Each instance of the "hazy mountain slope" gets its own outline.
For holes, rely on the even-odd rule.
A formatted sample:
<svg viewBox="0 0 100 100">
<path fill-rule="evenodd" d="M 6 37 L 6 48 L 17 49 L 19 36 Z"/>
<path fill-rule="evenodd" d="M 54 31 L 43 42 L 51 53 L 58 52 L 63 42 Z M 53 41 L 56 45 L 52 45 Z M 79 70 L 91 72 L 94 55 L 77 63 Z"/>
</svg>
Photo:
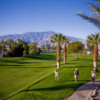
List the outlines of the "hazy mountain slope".
<svg viewBox="0 0 100 100">
<path fill-rule="evenodd" d="M 3 40 L 5 40 L 9 38 L 13 39 L 15 41 L 19 40 L 17 39 L 19 38 L 26 42 L 32 43 L 33 42 L 37 42 L 39 46 L 40 46 L 44 45 L 49 44 L 53 45 L 53 43 L 50 43 L 50 39 L 51 35 L 55 34 L 55 32 L 49 31 L 47 32 L 28 32 L 21 34 L 8 35 L 0 36 L 0 41 Z M 80 41 L 84 43 L 85 43 L 85 40 L 81 39 L 82 38 L 77 38 L 69 36 L 67 36 L 70 40 L 71 41 Z"/>
</svg>

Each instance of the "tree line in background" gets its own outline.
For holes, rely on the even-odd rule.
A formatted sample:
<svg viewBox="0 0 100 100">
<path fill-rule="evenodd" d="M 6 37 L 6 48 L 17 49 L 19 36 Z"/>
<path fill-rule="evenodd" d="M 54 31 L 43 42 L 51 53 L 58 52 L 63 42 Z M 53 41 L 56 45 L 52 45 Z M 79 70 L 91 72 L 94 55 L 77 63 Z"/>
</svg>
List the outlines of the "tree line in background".
<svg viewBox="0 0 100 100">
<path fill-rule="evenodd" d="M 18 42 L 16 42 L 11 39 L 8 39 L 5 41 L 2 40 L 0 43 L 2 47 L 2 57 L 18 57 L 25 56 L 31 54 L 29 55 L 34 54 L 39 55 L 41 51 L 39 47 L 38 49 L 36 43 L 31 43 L 29 44 L 25 42 L 20 39 L 18 39 Z"/>
<path fill-rule="evenodd" d="M 57 45 L 53 46 L 50 46 L 50 44 L 46 44 L 46 46 L 44 46 L 44 45 L 39 48 L 38 45 L 39 44 L 35 42 L 33 43 L 27 43 L 23 41 L 20 39 L 18 39 L 18 42 L 15 42 L 15 41 L 11 39 L 8 39 L 4 41 L 3 40 L 0 42 L 0 46 L 2 47 L 1 51 L 2 49 L 2 57 L 19 57 L 29 55 L 36 54 L 37 55 L 41 54 L 39 53 L 43 51 L 45 52 L 49 52 L 49 50 L 54 51 L 52 50 L 56 51 Z M 66 44 L 70 42 L 69 41 L 67 37 L 62 43 L 63 45 L 64 43 L 64 46 L 59 48 L 61 49 L 62 51 L 63 49 L 66 56 L 66 52 L 71 53 L 75 53 L 78 49 L 75 51 L 74 49 L 74 52 L 72 47 L 71 49 L 70 45 L 72 45 L 72 43 L 74 43 L 76 46 L 73 47 L 77 48 L 76 45 L 77 47 L 79 42 L 81 46 L 81 42 L 76 41 L 74 42 L 70 43 L 68 47 L 68 52 L 67 49 Z"/>
</svg>

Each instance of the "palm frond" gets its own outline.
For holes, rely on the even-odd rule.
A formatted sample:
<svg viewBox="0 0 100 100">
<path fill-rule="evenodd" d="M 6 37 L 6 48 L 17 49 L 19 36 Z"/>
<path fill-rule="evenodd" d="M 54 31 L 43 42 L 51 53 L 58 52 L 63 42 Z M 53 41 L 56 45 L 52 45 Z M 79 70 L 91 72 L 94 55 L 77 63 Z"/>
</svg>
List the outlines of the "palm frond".
<svg viewBox="0 0 100 100">
<path fill-rule="evenodd" d="M 9 38 L 9 39 L 6 40 L 6 43 L 9 44 L 14 43 L 14 41 L 13 40 Z"/>
<path fill-rule="evenodd" d="M 96 0 L 98 1 L 99 4 L 100 2 L 100 0 Z"/>
<path fill-rule="evenodd" d="M 100 20 L 100 15 L 98 14 L 95 16 L 98 17 Z"/>
<path fill-rule="evenodd" d="M 77 13 L 77 15 L 78 15 L 84 19 L 87 20 L 95 25 L 99 28 L 100 28 L 100 0 L 96 0 L 96 4 L 93 4 L 87 3 L 91 10 L 94 11 L 94 15 L 93 13 L 92 16 L 87 15 L 83 13 Z"/>
<path fill-rule="evenodd" d="M 100 14 L 100 7 L 96 5 L 92 5 L 88 3 L 87 3 L 91 10 L 92 10 L 96 13 Z"/>
<path fill-rule="evenodd" d="M 61 43 L 62 42 L 63 34 L 59 33 L 55 33 L 57 34 L 52 35 L 50 41 L 50 42 L 57 43 Z"/>
<path fill-rule="evenodd" d="M 78 15 L 84 19 L 89 21 L 90 22 L 91 22 L 100 28 L 100 20 L 99 19 L 87 16 L 85 14 L 81 13 L 77 13 L 77 15 Z"/>
<path fill-rule="evenodd" d="M 99 44 L 100 40 L 99 35 L 99 33 L 95 33 L 97 34 L 92 34 L 87 37 L 87 41 L 88 43 L 93 45 L 98 44 Z"/>
<path fill-rule="evenodd" d="M 1 46 L 5 46 L 6 42 L 2 40 L 0 43 Z"/>
<path fill-rule="evenodd" d="M 66 45 L 67 44 L 71 41 L 65 36 L 64 35 L 62 43 Z"/>
</svg>

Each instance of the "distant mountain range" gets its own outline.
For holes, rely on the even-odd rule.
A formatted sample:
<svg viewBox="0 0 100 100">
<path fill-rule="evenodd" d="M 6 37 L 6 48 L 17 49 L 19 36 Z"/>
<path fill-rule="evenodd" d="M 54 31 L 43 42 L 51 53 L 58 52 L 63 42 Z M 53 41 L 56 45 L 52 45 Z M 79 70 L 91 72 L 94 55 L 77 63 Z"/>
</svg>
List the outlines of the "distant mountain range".
<svg viewBox="0 0 100 100">
<path fill-rule="evenodd" d="M 54 33 L 55 35 L 55 32 L 49 31 L 45 32 L 28 32 L 21 34 L 8 35 L 0 36 L 0 41 L 3 40 L 7 40 L 9 38 L 13 39 L 15 41 L 19 40 L 17 39 L 19 38 L 26 42 L 32 43 L 33 42 L 37 42 L 38 44 L 38 46 L 42 46 L 48 44 L 50 44 L 52 46 L 55 44 L 51 43 L 50 42 L 50 38 Z M 79 41 L 85 44 L 86 43 L 84 39 L 74 37 L 68 36 L 67 36 L 71 42 L 75 41 Z"/>
</svg>

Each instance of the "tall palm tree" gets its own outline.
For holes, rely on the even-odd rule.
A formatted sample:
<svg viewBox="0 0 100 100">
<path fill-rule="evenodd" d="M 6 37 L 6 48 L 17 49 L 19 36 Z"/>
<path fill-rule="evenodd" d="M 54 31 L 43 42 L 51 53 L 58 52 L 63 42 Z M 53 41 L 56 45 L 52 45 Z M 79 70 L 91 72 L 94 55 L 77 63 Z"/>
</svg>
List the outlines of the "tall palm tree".
<svg viewBox="0 0 100 100">
<path fill-rule="evenodd" d="M 60 68 L 60 58 L 61 50 L 61 46 L 60 46 L 62 42 L 63 38 L 63 35 L 60 33 L 58 33 L 51 36 L 51 42 L 56 43 L 57 43 L 57 68 Z"/>
<path fill-rule="evenodd" d="M 96 34 L 93 35 L 93 34 L 87 37 L 87 41 L 89 44 L 94 46 L 94 52 L 93 59 L 94 71 L 98 71 L 97 67 L 98 53 L 98 45 L 100 41 L 99 34 L 100 33 L 96 33 Z"/>
<path fill-rule="evenodd" d="M 64 64 L 66 64 L 66 59 L 67 49 L 66 44 L 68 44 L 70 40 L 65 36 L 63 38 L 64 50 L 64 57 L 63 55 L 64 59 Z"/>
<path fill-rule="evenodd" d="M 93 4 L 87 3 L 91 10 L 95 12 L 91 14 L 93 15 L 89 16 L 91 15 L 87 15 L 83 13 L 77 13 L 77 15 L 78 15 L 84 19 L 89 21 L 90 22 L 91 22 L 97 26 L 99 29 L 100 27 L 100 0 L 96 0 L 96 3 Z"/>
<path fill-rule="evenodd" d="M 9 39 L 6 40 L 6 42 L 9 46 L 9 50 L 11 50 L 11 44 L 15 42 L 13 40 L 9 38 Z"/>
<path fill-rule="evenodd" d="M 0 44 L 2 47 L 2 57 L 4 57 L 4 55 L 5 45 L 6 43 L 2 40 L 0 43 Z"/>
</svg>

